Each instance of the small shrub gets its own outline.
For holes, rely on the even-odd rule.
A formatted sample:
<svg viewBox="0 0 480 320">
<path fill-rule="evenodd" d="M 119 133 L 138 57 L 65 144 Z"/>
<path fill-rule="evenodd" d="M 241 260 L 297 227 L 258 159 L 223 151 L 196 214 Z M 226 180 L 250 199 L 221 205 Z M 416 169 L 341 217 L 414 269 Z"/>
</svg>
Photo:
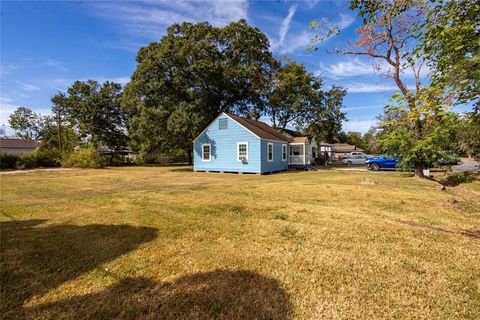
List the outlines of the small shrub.
<svg viewBox="0 0 480 320">
<path fill-rule="evenodd" d="M 325 166 L 326 162 L 326 159 L 321 157 L 315 159 L 315 164 L 321 166 Z"/>
<path fill-rule="evenodd" d="M 414 173 L 410 172 L 403 172 L 399 175 L 401 175 L 401 177 L 410 178 L 410 177 L 414 177 Z"/>
<path fill-rule="evenodd" d="M 275 214 L 274 218 L 276 219 L 283 220 L 287 220 L 289 216 L 287 215 L 289 214 L 283 213 L 279 213 Z"/>
<path fill-rule="evenodd" d="M 296 235 L 298 231 L 295 229 L 291 227 L 285 227 L 280 233 L 281 236 L 287 238 L 292 238 Z"/>
<path fill-rule="evenodd" d="M 25 153 L 20 155 L 17 161 L 16 166 L 17 169 L 29 169 L 36 168 L 37 166 L 36 156 L 35 153 Z"/>
<path fill-rule="evenodd" d="M 58 167 L 60 166 L 61 156 L 60 152 L 56 150 L 38 150 L 35 152 L 36 160 L 36 165 L 39 167 Z"/>
<path fill-rule="evenodd" d="M 10 169 L 15 169 L 16 167 L 16 162 L 17 162 L 19 157 L 18 156 L 9 154 L 3 152 L 1 153 L 0 154 L 0 168 L 1 170 Z"/>
<path fill-rule="evenodd" d="M 454 186 L 458 185 L 462 183 L 467 183 L 472 182 L 476 179 L 475 178 L 474 176 L 466 172 L 464 173 L 449 173 L 443 184 L 449 186 Z"/>
<path fill-rule="evenodd" d="M 74 151 L 64 159 L 62 161 L 62 166 L 66 167 L 87 168 L 94 168 L 96 169 L 104 167 L 104 163 L 103 159 L 96 149 L 92 148 L 81 148 Z"/>
<path fill-rule="evenodd" d="M 117 155 L 113 156 L 113 157 L 110 155 L 102 155 L 103 160 L 105 164 L 108 164 L 108 166 L 124 166 L 129 165 L 129 161 L 124 159 L 121 157 Z"/>
</svg>

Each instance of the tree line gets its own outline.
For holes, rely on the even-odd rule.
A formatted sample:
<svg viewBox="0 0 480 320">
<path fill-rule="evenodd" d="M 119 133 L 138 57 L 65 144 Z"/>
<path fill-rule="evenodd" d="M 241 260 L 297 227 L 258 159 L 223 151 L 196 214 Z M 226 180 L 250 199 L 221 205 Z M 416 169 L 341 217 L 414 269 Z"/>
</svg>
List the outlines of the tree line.
<svg viewBox="0 0 480 320">
<path fill-rule="evenodd" d="M 346 90 L 338 86 L 325 89 L 323 79 L 306 70 L 305 66 L 289 59 L 278 60 L 273 57 L 268 39 L 261 31 L 240 20 L 221 28 L 212 26 L 208 22 L 173 24 L 168 28 L 165 36 L 160 40 L 140 49 L 136 57 L 137 65 L 129 83 L 123 88 L 117 83 L 108 82 L 101 84 L 93 80 L 75 82 L 63 93 L 59 93 L 52 98 L 52 116 L 43 117 L 26 108 L 18 108 L 10 117 L 10 126 L 21 136 L 42 141 L 42 147 L 56 149 L 60 155 L 83 143 L 97 147 L 104 146 L 116 151 L 129 146 L 139 153 L 139 157 L 144 161 L 153 161 L 161 153 L 187 156 L 191 163 L 193 139 L 221 112 L 228 112 L 254 119 L 266 116 L 278 130 L 291 126 L 320 140 L 336 141 L 346 115 L 340 110 Z"/>
<path fill-rule="evenodd" d="M 410 0 L 388 1 L 351 0 L 350 9 L 362 19 L 362 25 L 358 28 L 356 41 L 335 48 L 334 53 L 368 57 L 384 63 L 388 68 L 384 76 L 390 77 L 398 89 L 383 114 L 378 116 L 378 124 L 363 136 L 358 133 L 343 133 L 341 129 L 346 117 L 341 108 L 347 90 L 339 86 L 325 88 L 323 79 L 307 71 L 304 65 L 288 59 L 275 59 L 271 53 L 268 38 L 258 29 L 241 20 L 220 28 L 206 23 L 184 23 L 171 25 L 162 39 L 140 49 L 136 55 L 137 66 L 125 88 L 110 82 L 100 84 L 93 80 L 73 83 L 65 93 L 59 93 L 52 98 L 52 116 L 44 117 L 21 107 L 11 116 L 10 125 L 20 135 L 42 141 L 41 147 L 53 149 L 60 156 L 79 145 L 105 146 L 115 151 L 129 146 L 138 152 L 141 161 L 153 161 L 161 153 L 188 156 L 191 162 L 193 139 L 222 111 L 256 119 L 267 117 L 276 129 L 293 127 L 319 141 L 352 143 L 373 152 L 394 154 L 399 157 L 402 168 L 414 167 L 417 175 L 422 176 L 424 168 L 434 166 L 449 154 L 458 153 L 478 157 L 480 153 L 480 51 L 479 34 L 480 6 L 473 0 L 441 1 Z M 323 20 L 310 23 L 316 34 L 309 49 L 319 52 L 316 44 L 340 32 L 339 28 Z M 472 111 L 461 113 L 453 112 L 457 104 L 472 105 Z M 414 76 L 413 86 L 407 82 L 407 73 Z"/>
</svg>

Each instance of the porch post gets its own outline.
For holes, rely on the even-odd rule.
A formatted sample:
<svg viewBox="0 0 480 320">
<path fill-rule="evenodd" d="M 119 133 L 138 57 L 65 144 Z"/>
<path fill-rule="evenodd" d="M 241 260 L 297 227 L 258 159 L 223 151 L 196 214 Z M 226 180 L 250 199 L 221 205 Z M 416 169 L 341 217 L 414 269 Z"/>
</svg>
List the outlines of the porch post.
<svg viewBox="0 0 480 320">
<path fill-rule="evenodd" d="M 303 161 L 304 167 L 306 163 L 306 158 L 305 160 L 306 154 L 306 146 L 304 142 L 303 147 Z"/>
</svg>

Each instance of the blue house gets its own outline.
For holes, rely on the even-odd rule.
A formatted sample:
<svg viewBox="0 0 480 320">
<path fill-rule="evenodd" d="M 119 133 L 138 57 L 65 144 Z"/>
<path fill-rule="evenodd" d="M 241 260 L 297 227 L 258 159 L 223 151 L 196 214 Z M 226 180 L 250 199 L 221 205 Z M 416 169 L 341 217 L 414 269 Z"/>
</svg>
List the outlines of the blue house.
<svg viewBox="0 0 480 320">
<path fill-rule="evenodd" d="M 286 170 L 291 166 L 307 166 L 316 158 L 316 145 L 306 137 L 295 137 L 279 132 L 265 123 L 226 113 L 221 113 L 194 141 L 194 171 L 253 173 L 262 174 Z"/>
</svg>

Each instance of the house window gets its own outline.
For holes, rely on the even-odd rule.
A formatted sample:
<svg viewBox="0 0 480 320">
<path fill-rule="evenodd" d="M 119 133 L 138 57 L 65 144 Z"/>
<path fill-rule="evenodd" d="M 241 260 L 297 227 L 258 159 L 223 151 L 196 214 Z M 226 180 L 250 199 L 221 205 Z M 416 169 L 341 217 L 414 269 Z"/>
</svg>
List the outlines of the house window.
<svg viewBox="0 0 480 320">
<path fill-rule="evenodd" d="M 202 147 L 202 161 L 211 161 L 211 145 L 209 144 L 203 144 Z"/>
<path fill-rule="evenodd" d="M 220 119 L 219 120 L 219 130 L 224 130 L 228 128 L 228 121 L 227 123 L 228 119 L 226 118 L 222 118 Z"/>
<path fill-rule="evenodd" d="M 237 144 L 237 160 L 240 161 L 248 161 L 248 143 L 244 142 L 241 142 Z"/>
<path fill-rule="evenodd" d="M 288 145 L 284 144 L 282 146 L 282 161 L 286 161 L 287 159 L 287 146 Z"/>
<path fill-rule="evenodd" d="M 267 148 L 267 161 L 272 162 L 273 160 L 273 143 L 268 143 Z"/>
</svg>

